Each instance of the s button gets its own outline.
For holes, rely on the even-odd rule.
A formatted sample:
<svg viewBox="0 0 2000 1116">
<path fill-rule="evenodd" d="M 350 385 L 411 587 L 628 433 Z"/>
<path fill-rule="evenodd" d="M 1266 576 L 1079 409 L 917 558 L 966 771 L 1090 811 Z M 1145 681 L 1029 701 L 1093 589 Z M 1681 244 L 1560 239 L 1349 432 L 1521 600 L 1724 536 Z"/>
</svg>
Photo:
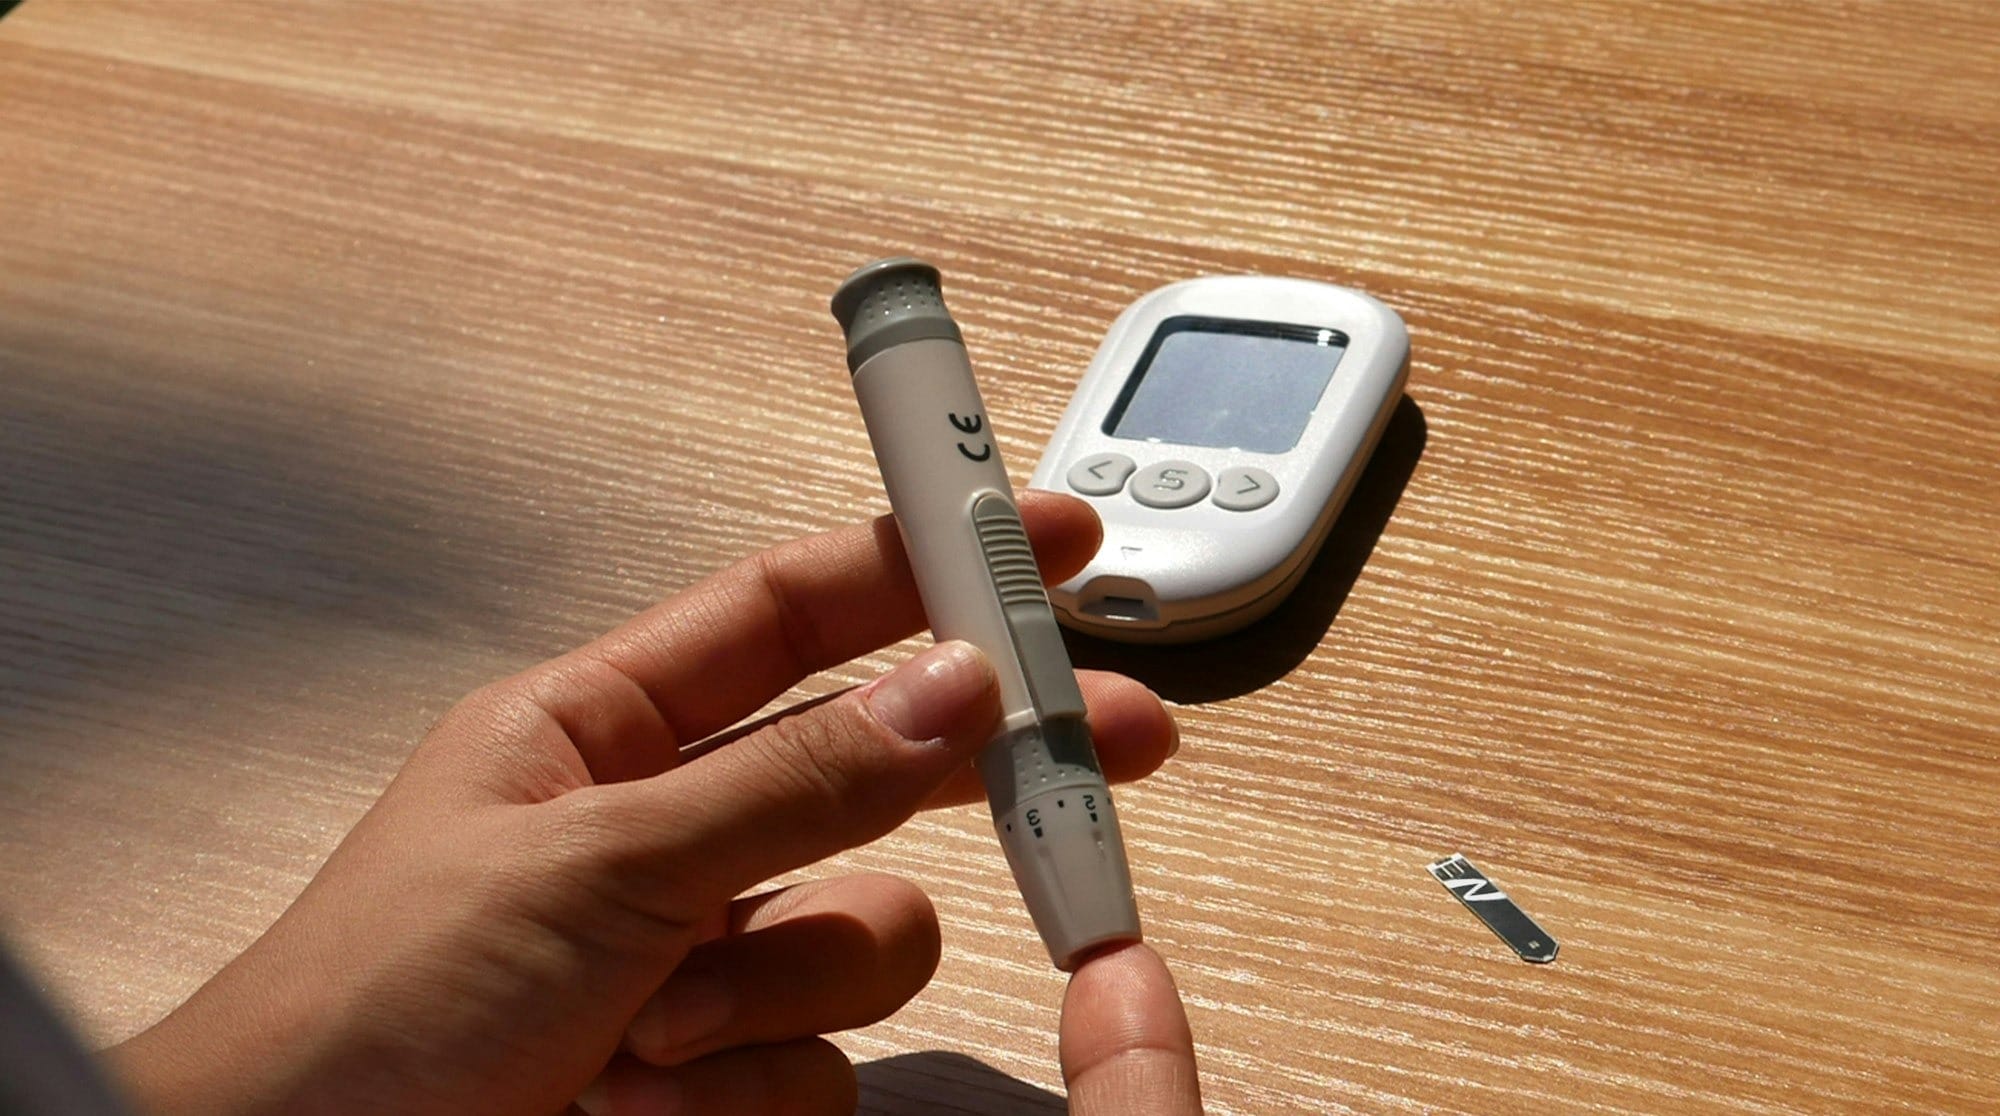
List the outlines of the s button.
<svg viewBox="0 0 2000 1116">
<path fill-rule="evenodd" d="M 1192 462 L 1171 460 L 1153 465 L 1138 471 L 1131 481 L 1131 496 L 1144 506 L 1162 509 L 1182 508 L 1197 503 L 1207 496 L 1211 488 L 1211 480 L 1206 472 Z"/>
</svg>

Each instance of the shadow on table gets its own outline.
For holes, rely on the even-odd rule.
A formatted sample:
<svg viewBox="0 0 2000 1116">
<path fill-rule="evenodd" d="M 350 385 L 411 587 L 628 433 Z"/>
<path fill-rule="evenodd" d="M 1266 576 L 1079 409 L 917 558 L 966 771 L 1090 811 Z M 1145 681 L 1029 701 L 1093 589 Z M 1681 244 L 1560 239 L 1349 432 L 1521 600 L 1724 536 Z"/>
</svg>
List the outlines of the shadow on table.
<svg viewBox="0 0 2000 1116">
<path fill-rule="evenodd" d="M 295 388 L 290 397 L 220 389 L 213 380 L 99 354 L 44 346 L 0 363 L 0 742 L 14 713 L 50 713 L 144 687 L 157 676 L 255 668 L 274 659 L 307 664 L 329 631 L 417 631 L 491 639 L 507 610 L 502 575 L 543 561 L 558 544 L 531 532 L 514 538 L 504 516 L 463 512 L 476 503 L 451 476 L 423 468 L 423 447 L 383 437 L 372 417 Z"/>
<path fill-rule="evenodd" d="M 874 1116 L 928 1116 L 939 1113 L 972 1116 L 1065 1116 L 1066 1104 L 1062 1097 L 1018 1080 L 965 1054 L 942 1051 L 928 1051 L 888 1057 L 856 1066 L 861 1095 L 859 1111 Z"/>
<path fill-rule="evenodd" d="M 1427 442 L 1427 424 L 1420 407 L 1406 394 L 1399 402 L 1374 453 L 1311 567 L 1290 596 L 1269 616 L 1234 634 L 1193 644 L 1169 646 L 1123 644 L 1066 631 L 1065 635 L 1076 666 L 1118 671 L 1138 679 L 1169 700 L 1189 705 L 1241 696 L 1281 678 L 1311 654 L 1333 622 L 1366 563 L 1415 470 Z"/>
</svg>

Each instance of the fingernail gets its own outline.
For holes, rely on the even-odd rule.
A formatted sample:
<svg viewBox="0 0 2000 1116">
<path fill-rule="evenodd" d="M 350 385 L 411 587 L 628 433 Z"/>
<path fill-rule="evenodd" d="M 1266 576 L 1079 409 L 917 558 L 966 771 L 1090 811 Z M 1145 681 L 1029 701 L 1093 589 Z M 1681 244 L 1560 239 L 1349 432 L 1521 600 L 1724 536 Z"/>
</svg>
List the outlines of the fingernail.
<svg viewBox="0 0 2000 1116">
<path fill-rule="evenodd" d="M 722 1030 L 734 1013 L 736 997 L 730 985 L 714 972 L 693 971 L 676 974 L 640 1012 L 628 1029 L 628 1045 L 639 1058 L 659 1064 L 678 1060 L 679 1056 Z"/>
<path fill-rule="evenodd" d="M 1173 711 L 1168 709 L 1168 718 L 1171 734 L 1169 750 L 1166 757 L 1171 759 L 1180 751 L 1182 744 L 1181 732 L 1177 717 L 1173 716 Z"/>
<path fill-rule="evenodd" d="M 608 1090 L 604 1078 L 600 1076 L 592 1081 L 573 1101 L 573 1106 L 590 1116 L 609 1116 L 609 1107 Z"/>
<path fill-rule="evenodd" d="M 969 710 L 983 699 L 995 684 L 993 671 L 985 656 L 974 645 L 951 640 L 927 650 L 870 685 L 865 695 L 866 705 L 877 719 L 906 740 L 923 741 L 938 739 L 962 727 Z"/>
</svg>

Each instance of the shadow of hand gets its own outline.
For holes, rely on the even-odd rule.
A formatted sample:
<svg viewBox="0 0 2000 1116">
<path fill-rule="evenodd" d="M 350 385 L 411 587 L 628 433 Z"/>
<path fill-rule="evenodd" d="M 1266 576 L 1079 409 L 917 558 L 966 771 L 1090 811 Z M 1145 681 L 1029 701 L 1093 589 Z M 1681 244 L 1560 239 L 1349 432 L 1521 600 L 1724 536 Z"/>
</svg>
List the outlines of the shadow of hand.
<svg viewBox="0 0 2000 1116">
<path fill-rule="evenodd" d="M 931 1116 L 938 1113 L 977 1114 L 981 1116 L 1064 1116 L 1067 1110 L 1063 1097 L 1020 1081 L 969 1056 L 949 1051 L 924 1051 L 881 1059 L 856 1066 L 861 1097 L 858 1111 L 873 1116 Z"/>
</svg>

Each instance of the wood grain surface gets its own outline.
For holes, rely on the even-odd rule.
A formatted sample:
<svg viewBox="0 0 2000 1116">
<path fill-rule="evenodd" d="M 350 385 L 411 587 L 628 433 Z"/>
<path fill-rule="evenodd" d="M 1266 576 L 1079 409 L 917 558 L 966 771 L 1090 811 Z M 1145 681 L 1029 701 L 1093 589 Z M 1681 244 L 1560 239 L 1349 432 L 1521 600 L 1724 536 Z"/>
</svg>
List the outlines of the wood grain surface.
<svg viewBox="0 0 2000 1116">
<path fill-rule="evenodd" d="M 885 510 L 824 300 L 852 265 L 906 251 L 942 265 L 1014 477 L 1024 480 L 1105 326 L 1136 295 L 1191 274 L 1264 271 L 1357 285 L 1401 310 L 1415 337 L 1410 396 L 1322 559 L 1286 610 L 1237 638 L 1164 653 L 1078 643 L 1081 661 L 1123 666 L 1178 703 L 1187 745 L 1160 775 L 1120 794 L 1148 929 L 1187 993 L 1212 1113 L 1989 1111 L 2000 1104 L 2000 919 L 1993 904 L 2000 742 L 2000 10 L 1985 4 L 612 4 L 31 0 L 0 22 L 0 907 L 8 936 L 95 1041 L 126 1036 L 171 1008 L 282 911 L 435 716 L 469 688 L 569 646 L 760 546 Z M 947 952 L 934 986 L 886 1023 L 844 1036 L 872 1113 L 1061 1111 L 1053 1038 L 1059 993 L 978 808 L 933 815 L 835 865 L 910 875 L 938 900 Z M 1552 966 L 1520 964 L 1423 871 L 1464 850 L 1563 941 Z M 812 681 L 795 699 L 874 675 L 907 645 Z"/>
</svg>

